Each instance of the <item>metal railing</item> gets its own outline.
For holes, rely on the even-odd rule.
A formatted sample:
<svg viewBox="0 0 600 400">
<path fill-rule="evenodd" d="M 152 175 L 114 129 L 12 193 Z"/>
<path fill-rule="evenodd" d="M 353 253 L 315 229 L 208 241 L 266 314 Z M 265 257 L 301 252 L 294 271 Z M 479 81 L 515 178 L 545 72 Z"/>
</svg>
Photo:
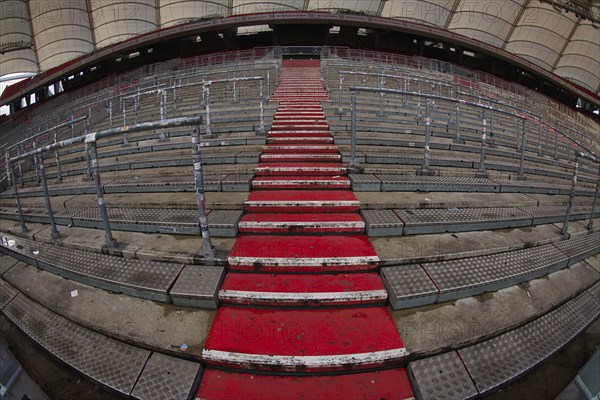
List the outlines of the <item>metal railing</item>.
<svg viewBox="0 0 600 400">
<path fill-rule="evenodd" d="M 128 132 L 138 132 L 156 129 L 186 126 L 192 126 L 191 139 L 198 212 L 198 222 L 203 241 L 202 249 L 197 253 L 202 256 L 208 261 L 215 259 L 215 248 L 212 244 L 208 223 L 205 201 L 204 186 L 202 172 L 201 147 L 199 137 L 199 126 L 202 122 L 202 116 L 176 118 L 149 122 L 98 131 L 84 135 L 74 137 L 37 148 L 8 160 L 8 168 L 14 181 L 14 164 L 26 159 L 36 157 L 38 161 L 42 187 L 51 227 L 51 237 L 57 241 L 61 236 L 57 229 L 51 204 L 44 164 L 44 154 L 52 151 L 82 143 L 86 145 L 86 154 L 89 149 L 97 201 L 104 231 L 105 241 L 108 248 L 117 248 L 118 244 L 112 234 L 105 201 L 104 194 L 101 182 L 99 160 L 97 149 L 97 144 L 99 140 L 124 134 Z M 13 188 L 22 234 L 26 234 L 28 229 L 24 221 L 23 212 L 19 195 L 18 185 L 14 183 Z"/>
</svg>

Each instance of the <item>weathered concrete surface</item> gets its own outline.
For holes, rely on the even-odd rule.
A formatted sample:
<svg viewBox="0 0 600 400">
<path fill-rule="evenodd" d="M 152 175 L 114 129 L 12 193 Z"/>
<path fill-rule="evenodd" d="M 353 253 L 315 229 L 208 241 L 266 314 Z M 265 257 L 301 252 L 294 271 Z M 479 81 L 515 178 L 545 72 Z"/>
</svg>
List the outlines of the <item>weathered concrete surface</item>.
<svg viewBox="0 0 600 400">
<path fill-rule="evenodd" d="M 16 264 L 18 263 L 18 260 L 4 254 L 5 253 L 0 253 L 0 275 L 4 274 L 9 270 Z"/>
<path fill-rule="evenodd" d="M 512 329 L 527 322 L 532 319 L 549 311 L 553 307 L 574 296 L 591 285 L 600 278 L 600 273 L 582 261 L 571 267 L 531 281 L 494 292 L 487 293 L 477 296 L 435 305 L 403 310 L 391 311 L 392 316 L 399 330 L 407 350 L 419 356 L 431 354 L 474 343 Z"/>
<path fill-rule="evenodd" d="M 51 310 L 75 322 L 95 331 L 138 346 L 169 353 L 173 353 L 180 357 L 199 358 L 213 319 L 215 311 L 176 307 L 168 304 L 150 301 L 110 292 L 72 281 L 19 262 L 2 278 L 22 292 Z M 179 348 L 183 343 L 189 346 L 185 353 L 180 352 Z M 77 295 L 72 297 L 76 289 Z"/>
<path fill-rule="evenodd" d="M 451 192 L 431 192 L 427 193 L 421 192 L 354 192 L 360 202 L 363 209 L 406 208 L 447 208 L 486 207 L 534 207 L 538 205 L 538 201 L 525 194 L 515 193 L 473 193 Z"/>
<path fill-rule="evenodd" d="M 481 231 L 424 235 L 416 235 L 379 238 L 371 238 L 371 242 L 384 265 L 391 265 L 469 257 L 519 249 L 527 246 L 543 244 L 558 240 L 560 236 L 560 229 L 554 225 L 537 225 L 539 226 L 506 229 L 489 231 Z"/>
</svg>

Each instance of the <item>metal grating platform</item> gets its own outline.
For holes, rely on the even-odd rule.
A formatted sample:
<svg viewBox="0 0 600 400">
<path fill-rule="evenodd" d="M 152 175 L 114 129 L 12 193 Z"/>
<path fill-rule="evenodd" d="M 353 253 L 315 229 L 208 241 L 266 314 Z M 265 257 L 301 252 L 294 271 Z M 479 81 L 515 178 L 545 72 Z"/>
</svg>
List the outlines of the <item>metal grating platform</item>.
<svg viewBox="0 0 600 400">
<path fill-rule="evenodd" d="M 600 231 L 596 231 L 585 235 L 575 237 L 571 239 L 556 243 L 555 246 L 569 256 L 569 266 L 594 255 L 600 253 Z"/>
<path fill-rule="evenodd" d="M 121 257 L 89 252 L 72 248 L 44 245 L 37 259 L 37 265 L 41 268 L 77 281 L 108 290 L 157 301 L 170 302 L 167 291 L 174 281 L 183 267 L 182 265 L 136 259 L 128 259 Z"/>
<path fill-rule="evenodd" d="M 382 182 L 381 191 L 425 191 L 429 192 L 440 191 L 485 192 L 493 192 L 495 193 L 500 191 L 500 186 L 494 181 L 484 178 L 460 177 L 438 176 L 395 175 L 376 175 Z"/>
<path fill-rule="evenodd" d="M 86 329 L 52 312 L 22 295 L 18 295 L 3 309 L 3 313 L 31 339 L 70 367 L 90 377 L 99 383 L 126 396 L 130 394 L 149 356 L 150 352 L 114 340 Z"/>
<path fill-rule="evenodd" d="M 483 256 L 423 264 L 423 267 L 440 290 L 439 302 L 480 294 L 487 291 L 496 290 L 536 278 L 567 266 L 568 258 L 553 245 L 549 244 L 520 250 Z"/>
<path fill-rule="evenodd" d="M 584 292 L 569 302 L 532 322 L 512 331 L 482 343 L 458 351 L 466 365 L 476 386 L 481 394 L 488 392 L 518 377 L 549 357 L 559 350 L 597 318 L 600 311 L 600 306 L 596 299 L 592 298 L 588 292 Z"/>
<path fill-rule="evenodd" d="M 236 237 L 238 232 L 238 225 L 242 216 L 243 212 L 242 210 L 212 210 L 208 216 L 209 228 L 212 235 L 223 237 Z M 197 216 L 194 217 L 197 221 Z"/>
<path fill-rule="evenodd" d="M 371 237 L 382 236 L 398 236 L 403 234 L 403 228 L 404 224 L 400 218 L 391 210 L 362 210 L 361 213 L 365 221 L 367 235 Z"/>
<path fill-rule="evenodd" d="M 131 394 L 134 399 L 143 400 L 186 400 L 192 397 L 200 379 L 202 368 L 200 364 L 193 362 L 171 357 L 155 352 L 151 356 L 147 362 L 142 373 Z"/>
<path fill-rule="evenodd" d="M 600 281 L 589 289 L 563 305 L 527 324 L 501 335 L 473 346 L 412 362 L 408 366 L 415 393 L 422 399 L 468 399 L 487 394 L 520 377 L 557 352 L 590 325 L 600 314 L 600 303 L 595 295 L 600 289 Z"/>
<path fill-rule="evenodd" d="M 181 272 L 175 284 L 169 292 L 174 305 L 186 307 L 204 308 L 217 309 L 218 291 L 224 276 L 224 268 L 217 267 L 186 265 Z"/>
<path fill-rule="evenodd" d="M 404 235 L 416 234 L 471 231 L 478 230 L 486 230 L 513 227 L 530 226 L 532 222 L 532 217 L 527 213 L 518 208 L 506 207 L 497 207 L 495 208 L 472 208 L 460 209 L 456 208 L 448 209 L 420 209 L 394 210 L 404 222 Z"/>
<path fill-rule="evenodd" d="M 371 174 L 348 174 L 351 181 L 353 191 L 363 191 L 370 192 L 374 191 L 376 192 L 381 191 L 381 181 L 375 175 Z"/>
<path fill-rule="evenodd" d="M 382 280 L 387 290 L 391 305 L 393 309 L 400 309 L 414 307 L 435 303 L 439 292 L 438 288 L 427 275 L 423 268 L 417 264 L 412 264 L 392 267 L 382 267 L 381 272 Z"/>
<path fill-rule="evenodd" d="M 0 279 L 0 309 L 3 309 L 13 298 L 19 294 L 19 291 L 11 285 L 2 279 Z"/>
<path fill-rule="evenodd" d="M 455 351 L 416 361 L 410 363 L 408 367 L 409 376 L 412 382 L 413 391 L 418 398 L 424 400 L 448 400 L 471 399 L 479 394 L 462 362 Z"/>
</svg>

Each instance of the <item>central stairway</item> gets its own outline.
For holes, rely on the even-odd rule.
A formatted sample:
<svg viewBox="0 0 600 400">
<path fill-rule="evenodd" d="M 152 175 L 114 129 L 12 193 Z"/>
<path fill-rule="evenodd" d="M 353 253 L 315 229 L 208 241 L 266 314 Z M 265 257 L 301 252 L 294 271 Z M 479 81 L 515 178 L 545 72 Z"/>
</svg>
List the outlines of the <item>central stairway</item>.
<svg viewBox="0 0 600 400">
<path fill-rule="evenodd" d="M 320 75 L 319 60 L 288 60 L 283 63 L 280 83 L 272 99 L 280 103 L 268 136 L 239 228 L 240 234 L 229 256 L 229 269 L 219 294 L 220 304 L 203 351 L 203 358 L 207 366 L 197 396 L 201 399 L 373 399 L 404 399 L 413 397 L 405 370 L 398 367 L 408 355 L 386 305 L 387 294 L 378 273 L 379 259 L 364 232 L 365 224 L 358 212 L 359 204 L 350 187 L 347 171 L 331 135 L 320 102 L 329 100 Z"/>
</svg>

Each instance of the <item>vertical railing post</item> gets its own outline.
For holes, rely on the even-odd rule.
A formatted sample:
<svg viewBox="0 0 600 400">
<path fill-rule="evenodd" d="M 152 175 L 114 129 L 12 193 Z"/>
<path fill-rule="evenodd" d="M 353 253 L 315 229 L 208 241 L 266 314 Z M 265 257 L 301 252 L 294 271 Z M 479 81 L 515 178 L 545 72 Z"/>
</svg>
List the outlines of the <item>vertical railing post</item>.
<svg viewBox="0 0 600 400">
<path fill-rule="evenodd" d="M 351 148 L 350 167 L 354 168 L 357 167 L 356 156 L 356 120 L 357 116 L 356 101 L 356 92 L 352 90 L 351 95 Z"/>
<path fill-rule="evenodd" d="M 525 120 L 524 118 L 520 121 L 521 123 L 521 147 L 520 158 L 519 169 L 518 173 L 517 180 L 526 180 L 526 177 L 524 175 L 524 156 L 526 145 L 526 137 Z"/>
<path fill-rule="evenodd" d="M 381 117 L 385 117 L 384 108 L 384 93 L 382 90 L 380 93 L 380 107 L 379 111 L 377 115 Z M 380 74 L 379 81 L 379 89 L 383 89 L 385 84 L 385 78 L 382 70 Z"/>
<path fill-rule="evenodd" d="M 40 168 L 41 177 L 44 196 L 45 204 L 46 206 L 51 227 L 51 239 L 57 240 L 61 237 L 57 229 L 52 208 L 47 182 L 43 157 L 43 153 L 41 153 L 39 158 L 40 162 L 39 166 Z"/>
<path fill-rule="evenodd" d="M 9 187 L 13 187 L 11 186 L 14 184 L 14 180 L 10 172 L 10 160 L 9 162 L 10 156 L 10 152 L 7 148 L 5 151 L 5 163 L 7 180 Z"/>
<path fill-rule="evenodd" d="M 59 153 L 59 148 L 57 147 L 55 151 L 55 158 L 57 170 L 57 174 L 56 181 L 59 182 L 62 180 L 62 176 L 61 169 Z M 54 142 L 56 145 L 57 141 L 57 131 L 55 128 L 54 133 Z"/>
<path fill-rule="evenodd" d="M 96 143 L 95 134 L 89 134 L 85 141 L 89 146 L 91 154 L 92 169 L 100 215 L 105 233 L 105 240 L 106 244 L 109 249 L 117 248 L 118 244 L 112 235 L 111 229 L 105 202 L 101 180 Z"/>
<path fill-rule="evenodd" d="M 542 145 L 542 136 L 543 122 L 541 116 L 539 119 L 538 139 L 538 156 L 541 157 L 544 155 Z"/>
<path fill-rule="evenodd" d="M 461 144 L 465 144 L 464 140 L 461 139 L 460 132 L 460 96 L 458 88 L 458 84 L 457 86 L 456 93 L 456 98 L 455 121 L 455 137 L 453 141 L 454 143 Z"/>
<path fill-rule="evenodd" d="M 486 132 L 486 127 L 487 123 L 486 119 L 485 108 L 482 112 L 482 132 L 480 152 L 479 168 L 475 175 L 476 177 L 481 178 L 487 178 L 488 176 L 485 166 L 485 154 Z"/>
<path fill-rule="evenodd" d="M 34 159 L 36 178 L 36 182 L 39 186 L 41 183 L 41 179 L 39 171 L 39 160 L 37 155 L 34 155 L 33 159 Z M 34 151 L 37 147 L 36 144 L 37 140 L 33 138 L 32 143 L 32 148 Z"/>
<path fill-rule="evenodd" d="M 113 129 L 113 106 L 112 104 L 113 98 L 109 98 L 108 101 L 109 119 L 109 128 Z"/>
<path fill-rule="evenodd" d="M 598 176 L 594 198 L 592 206 L 592 208 L 589 221 L 587 227 L 588 230 L 592 230 L 595 211 L 600 190 L 600 163 L 599 165 L 598 172 Z"/>
<path fill-rule="evenodd" d="M 344 77 L 340 72 L 339 77 L 339 91 L 338 108 L 335 112 L 336 115 L 342 115 L 344 114 L 343 103 L 343 99 L 342 101 L 343 95 L 343 85 Z"/>
<path fill-rule="evenodd" d="M 159 92 L 160 102 L 160 117 L 161 121 L 164 121 L 167 117 L 167 91 L 163 89 L 162 88 Z M 166 141 L 165 128 L 161 126 L 159 140 L 162 141 Z"/>
<path fill-rule="evenodd" d="M 203 96 L 205 104 L 206 118 L 206 134 L 208 135 L 212 134 L 210 120 L 210 86 L 211 82 L 204 82 L 203 85 Z"/>
<path fill-rule="evenodd" d="M 264 117 L 264 98 L 265 100 L 264 91 L 264 79 L 261 79 L 260 82 L 259 103 L 259 127 L 256 133 L 260 135 L 265 135 L 266 133 Z"/>
<path fill-rule="evenodd" d="M 21 183 L 21 186 L 24 187 L 25 185 L 25 181 L 24 177 L 22 164 L 22 160 L 21 159 L 18 163 L 19 175 Z M 21 143 L 18 148 L 17 156 L 18 155 L 22 154 L 20 153 L 25 153 L 24 147 L 22 143 Z M 14 175 L 13 173 L 13 178 L 16 185 L 16 180 Z"/>
<path fill-rule="evenodd" d="M 579 152 L 575 152 L 574 170 L 571 188 L 569 196 L 568 204 L 564 222 L 563 221 L 563 226 L 561 230 L 562 239 L 568 239 L 569 237 L 568 230 L 568 226 L 571 212 L 573 205 L 575 193 L 576 185 L 578 177 L 579 161 Z"/>
<path fill-rule="evenodd" d="M 434 173 L 430 169 L 430 147 L 431 125 L 431 102 L 428 98 L 426 102 L 425 134 L 425 138 L 424 153 L 423 162 L 421 168 L 416 171 L 417 175 L 431 175 Z"/>
<path fill-rule="evenodd" d="M 13 189 L 15 200 L 18 212 L 21 230 L 21 234 L 24 235 L 29 231 L 26 225 L 24 220 L 22 208 L 19 195 L 18 185 L 16 182 L 13 164 L 9 162 L 9 167 L 13 182 L 14 182 Z"/>
<path fill-rule="evenodd" d="M 553 158 L 556 160 L 558 160 L 558 133 L 555 129 L 554 146 L 554 154 Z"/>
<path fill-rule="evenodd" d="M 199 131 L 199 126 L 194 126 L 192 130 L 192 139 L 193 161 L 196 193 L 197 197 L 198 216 L 199 228 L 203 239 L 202 248 L 196 253 L 208 261 L 216 260 L 216 253 L 215 248 L 211 242 L 211 238 L 206 210 L 205 199 L 205 193 L 203 179 L 200 136 Z"/>
<path fill-rule="evenodd" d="M 496 148 L 494 137 L 494 111 L 490 109 L 489 133 L 489 139 L 487 143 L 488 147 L 494 149 L 492 148 Z"/>
</svg>

